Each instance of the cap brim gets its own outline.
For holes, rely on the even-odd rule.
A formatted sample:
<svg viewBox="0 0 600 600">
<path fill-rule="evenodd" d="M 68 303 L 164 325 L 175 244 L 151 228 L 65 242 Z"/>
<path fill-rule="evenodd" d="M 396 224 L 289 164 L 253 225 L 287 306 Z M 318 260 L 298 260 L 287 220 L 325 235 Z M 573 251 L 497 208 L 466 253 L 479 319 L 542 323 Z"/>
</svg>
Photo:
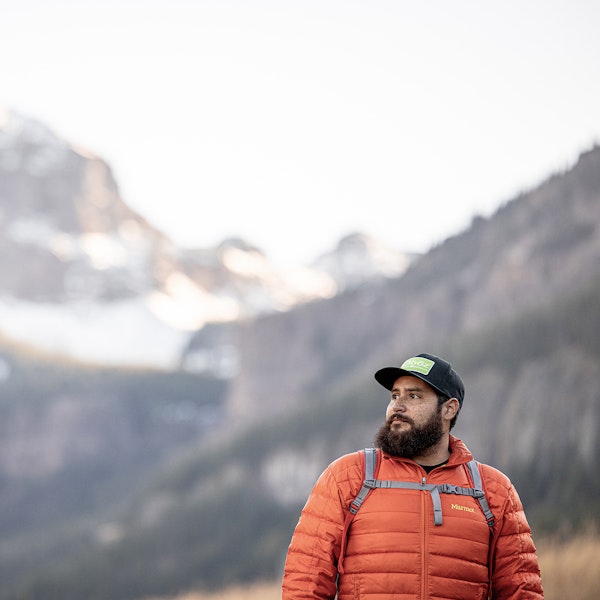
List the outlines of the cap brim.
<svg viewBox="0 0 600 600">
<path fill-rule="evenodd" d="M 385 388 L 391 391 L 396 380 L 400 377 L 409 375 L 413 375 L 415 374 L 404 370 L 397 367 L 386 367 L 377 371 L 374 376 L 377 382 Z"/>
<path fill-rule="evenodd" d="M 377 371 L 374 376 L 377 382 L 381 384 L 385 388 L 391 391 L 393 388 L 395 381 L 402 376 L 411 376 L 419 378 L 437 392 L 442 394 L 447 395 L 444 391 L 431 384 L 430 382 L 418 373 L 401 369 L 397 367 L 386 367 Z"/>
</svg>

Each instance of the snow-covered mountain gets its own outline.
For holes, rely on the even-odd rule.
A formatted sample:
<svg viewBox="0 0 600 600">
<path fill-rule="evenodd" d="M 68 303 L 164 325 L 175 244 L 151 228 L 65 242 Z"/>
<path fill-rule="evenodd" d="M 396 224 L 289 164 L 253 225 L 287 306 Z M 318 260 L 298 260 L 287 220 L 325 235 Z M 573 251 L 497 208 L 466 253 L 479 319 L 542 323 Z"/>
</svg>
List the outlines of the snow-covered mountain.
<svg viewBox="0 0 600 600">
<path fill-rule="evenodd" d="M 415 258 L 416 254 L 401 253 L 385 244 L 373 238 L 361 233 L 355 233 L 342 238 L 335 249 L 330 252 L 319 257 L 313 264 L 313 268 L 326 273 L 335 281 L 338 292 L 355 288 L 366 282 L 377 279 L 398 277 L 404 273 Z"/>
<path fill-rule="evenodd" d="M 207 324 L 231 322 L 273 312 L 288 310 L 301 303 L 329 297 L 374 278 L 400 275 L 412 258 L 387 248 L 359 234 L 350 236 L 311 266 L 284 270 L 275 267 L 258 248 L 240 239 L 225 240 L 215 248 L 199 249 L 182 248 L 126 205 L 108 164 L 98 156 L 70 144 L 41 123 L 10 111 L 1 111 L 0 116 L 0 249 L 3 259 L 0 265 L 0 335 L 51 352 L 91 362 L 176 368 L 192 335 Z"/>
</svg>

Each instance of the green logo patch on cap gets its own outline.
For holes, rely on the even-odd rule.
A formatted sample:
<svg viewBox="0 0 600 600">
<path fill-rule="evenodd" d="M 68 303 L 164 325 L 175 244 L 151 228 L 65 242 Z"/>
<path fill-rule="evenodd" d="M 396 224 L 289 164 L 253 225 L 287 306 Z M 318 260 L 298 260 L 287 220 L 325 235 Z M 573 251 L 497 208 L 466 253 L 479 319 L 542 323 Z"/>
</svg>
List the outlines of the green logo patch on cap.
<svg viewBox="0 0 600 600">
<path fill-rule="evenodd" d="M 420 373 L 424 375 L 428 375 L 432 368 L 435 364 L 435 362 L 429 359 L 421 357 L 414 357 L 407 360 L 401 365 L 401 369 Z"/>
</svg>

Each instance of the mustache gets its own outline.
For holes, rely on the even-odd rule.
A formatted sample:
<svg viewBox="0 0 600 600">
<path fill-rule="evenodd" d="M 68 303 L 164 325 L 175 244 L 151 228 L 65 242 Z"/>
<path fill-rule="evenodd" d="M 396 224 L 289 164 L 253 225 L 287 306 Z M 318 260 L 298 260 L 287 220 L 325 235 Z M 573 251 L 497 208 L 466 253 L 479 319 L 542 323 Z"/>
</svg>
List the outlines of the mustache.
<svg viewBox="0 0 600 600">
<path fill-rule="evenodd" d="M 386 422 L 388 426 L 391 426 L 395 420 L 399 420 L 407 423 L 414 426 L 414 424 L 413 420 L 399 412 L 394 412 L 389 418 Z"/>
</svg>

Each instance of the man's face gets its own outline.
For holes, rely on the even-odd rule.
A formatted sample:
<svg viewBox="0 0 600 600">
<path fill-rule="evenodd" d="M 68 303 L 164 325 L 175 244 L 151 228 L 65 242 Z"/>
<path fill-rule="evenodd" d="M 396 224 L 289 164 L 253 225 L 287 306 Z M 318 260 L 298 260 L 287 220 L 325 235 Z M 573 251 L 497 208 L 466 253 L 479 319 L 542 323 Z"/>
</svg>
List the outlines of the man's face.
<svg viewBox="0 0 600 600">
<path fill-rule="evenodd" d="M 375 443 L 389 454 L 410 458 L 424 454 L 431 447 L 438 443 L 444 434 L 444 426 L 436 392 L 427 384 L 418 378 L 411 376 L 403 376 L 395 381 L 391 395 L 391 399 L 386 411 L 386 421 L 377 433 Z"/>
</svg>

